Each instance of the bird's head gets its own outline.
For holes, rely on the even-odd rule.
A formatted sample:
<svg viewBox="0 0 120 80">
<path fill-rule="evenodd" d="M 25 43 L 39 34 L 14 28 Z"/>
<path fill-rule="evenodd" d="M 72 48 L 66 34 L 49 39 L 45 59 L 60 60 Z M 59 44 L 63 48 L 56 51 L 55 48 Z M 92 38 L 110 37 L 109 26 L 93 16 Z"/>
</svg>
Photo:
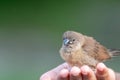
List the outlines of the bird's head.
<svg viewBox="0 0 120 80">
<path fill-rule="evenodd" d="M 73 51 L 79 49 L 83 46 L 84 40 L 84 36 L 82 34 L 72 31 L 66 31 L 63 35 L 63 39 L 62 48 L 64 48 L 64 50 L 69 51 Z"/>
</svg>

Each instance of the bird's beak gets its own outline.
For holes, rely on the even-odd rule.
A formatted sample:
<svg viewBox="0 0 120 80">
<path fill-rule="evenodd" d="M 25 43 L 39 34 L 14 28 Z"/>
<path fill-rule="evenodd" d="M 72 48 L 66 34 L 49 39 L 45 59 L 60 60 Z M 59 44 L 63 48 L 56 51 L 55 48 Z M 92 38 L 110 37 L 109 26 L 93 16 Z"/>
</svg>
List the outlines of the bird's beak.
<svg viewBox="0 0 120 80">
<path fill-rule="evenodd" d="M 64 45 L 66 45 L 71 41 L 68 39 L 64 39 L 63 41 Z"/>
</svg>

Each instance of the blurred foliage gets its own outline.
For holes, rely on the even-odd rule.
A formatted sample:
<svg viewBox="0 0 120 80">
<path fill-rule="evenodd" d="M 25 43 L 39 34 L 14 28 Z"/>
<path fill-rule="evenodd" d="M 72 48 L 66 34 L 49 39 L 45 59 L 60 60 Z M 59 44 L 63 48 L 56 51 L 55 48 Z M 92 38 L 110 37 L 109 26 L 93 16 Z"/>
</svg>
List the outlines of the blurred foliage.
<svg viewBox="0 0 120 80">
<path fill-rule="evenodd" d="M 58 1 L 54 0 L 38 0 L 34 1 L 30 0 L 28 1 L 23 0 L 19 1 L 13 0 L 7 0 L 3 1 L 0 1 L 0 80 L 33 80 L 38 80 L 41 74 L 57 66 L 63 62 L 59 55 L 59 49 L 61 46 L 62 40 L 61 38 L 64 31 L 69 30 L 74 30 L 93 37 L 102 44 L 109 48 L 118 48 L 120 47 L 119 43 L 120 39 L 119 35 L 120 33 L 120 1 L 115 0 L 103 1 L 95 1 L 73 0 L 62 0 Z M 120 72 L 120 67 L 119 69 L 120 63 L 120 57 L 116 57 L 106 63 L 109 67 L 115 70 Z"/>
</svg>

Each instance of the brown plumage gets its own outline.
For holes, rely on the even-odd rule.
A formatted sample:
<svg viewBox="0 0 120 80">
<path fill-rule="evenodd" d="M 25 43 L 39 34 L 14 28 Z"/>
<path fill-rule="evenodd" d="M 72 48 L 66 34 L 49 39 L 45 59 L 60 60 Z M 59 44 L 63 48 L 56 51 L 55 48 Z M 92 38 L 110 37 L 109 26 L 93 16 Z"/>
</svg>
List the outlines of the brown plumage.
<svg viewBox="0 0 120 80">
<path fill-rule="evenodd" d="M 94 39 L 91 37 L 89 37 L 80 33 L 73 31 L 66 31 L 63 35 L 63 42 L 62 46 L 60 50 L 60 54 L 62 58 L 72 66 L 77 66 L 79 67 L 83 65 L 87 65 L 91 67 L 93 69 L 95 69 L 97 63 L 102 62 L 106 60 L 111 58 L 113 56 L 120 53 L 120 50 L 114 50 L 108 49 L 106 48 Z"/>
</svg>

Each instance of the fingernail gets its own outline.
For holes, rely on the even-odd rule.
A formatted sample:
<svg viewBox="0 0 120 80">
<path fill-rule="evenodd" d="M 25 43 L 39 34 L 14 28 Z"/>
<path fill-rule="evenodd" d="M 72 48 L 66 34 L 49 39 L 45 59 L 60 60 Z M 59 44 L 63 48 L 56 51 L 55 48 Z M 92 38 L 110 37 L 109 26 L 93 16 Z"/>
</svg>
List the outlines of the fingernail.
<svg viewBox="0 0 120 80">
<path fill-rule="evenodd" d="M 64 69 L 60 71 L 60 76 L 64 78 L 66 78 L 68 76 L 69 72 L 67 69 Z"/>
<path fill-rule="evenodd" d="M 77 76 L 80 74 L 80 69 L 78 67 L 74 66 L 74 68 L 73 66 L 70 72 L 72 74 L 70 75 Z"/>
<path fill-rule="evenodd" d="M 99 63 L 97 66 L 97 70 L 101 71 L 102 72 L 105 68 L 106 67 L 103 63 Z"/>
<path fill-rule="evenodd" d="M 90 70 L 88 66 L 84 65 L 86 66 L 81 67 L 81 71 L 83 75 L 87 75 Z"/>
</svg>

